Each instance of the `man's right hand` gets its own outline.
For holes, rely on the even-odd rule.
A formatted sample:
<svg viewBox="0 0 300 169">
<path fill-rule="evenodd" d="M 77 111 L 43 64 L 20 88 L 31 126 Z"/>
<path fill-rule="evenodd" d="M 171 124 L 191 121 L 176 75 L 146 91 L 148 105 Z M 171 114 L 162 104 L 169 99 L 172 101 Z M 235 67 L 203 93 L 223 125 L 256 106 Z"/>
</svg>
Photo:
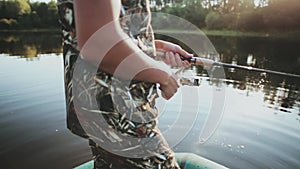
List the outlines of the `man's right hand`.
<svg viewBox="0 0 300 169">
<path fill-rule="evenodd" d="M 179 85 L 176 79 L 178 79 L 174 76 L 176 75 L 170 75 L 168 79 L 163 83 L 160 83 L 160 87 L 159 87 L 162 92 L 162 97 L 168 100 L 176 93 L 178 88 L 179 88 Z"/>
</svg>

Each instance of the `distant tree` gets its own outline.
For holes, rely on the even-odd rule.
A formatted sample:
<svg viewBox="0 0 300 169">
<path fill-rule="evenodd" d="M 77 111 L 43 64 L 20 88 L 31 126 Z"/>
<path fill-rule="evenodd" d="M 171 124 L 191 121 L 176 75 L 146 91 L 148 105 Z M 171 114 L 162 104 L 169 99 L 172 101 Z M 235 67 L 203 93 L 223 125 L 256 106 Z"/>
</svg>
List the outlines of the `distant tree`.
<svg viewBox="0 0 300 169">
<path fill-rule="evenodd" d="M 16 5 L 18 10 L 17 11 L 17 15 L 21 16 L 19 15 L 29 14 L 31 12 L 30 3 L 29 5 L 28 1 L 24 0 L 15 0 Z"/>
<path fill-rule="evenodd" d="M 237 15 L 233 13 L 227 13 L 223 14 L 217 11 L 210 11 L 206 16 L 205 20 L 206 28 L 211 29 L 228 29 L 226 30 L 232 29 L 236 29 Z"/>
<path fill-rule="evenodd" d="M 205 18 L 208 12 L 208 10 L 204 8 L 203 9 L 202 3 L 201 1 L 189 0 L 187 0 L 186 3 L 186 5 L 183 10 L 184 10 L 184 15 L 180 17 L 182 17 L 189 21 L 195 25 L 199 27 L 205 27 Z"/>
<path fill-rule="evenodd" d="M 220 19 L 221 17 L 220 13 L 219 13 L 215 11 L 210 11 L 207 15 L 205 19 L 205 22 L 208 29 L 220 29 L 222 28 L 222 24 L 218 21 L 222 20 Z"/>
<path fill-rule="evenodd" d="M 300 1 L 298 0 L 289 0 L 288 2 L 284 0 L 273 0 L 270 5 L 267 6 L 262 9 L 262 14 L 264 21 L 267 26 L 266 28 L 270 30 L 282 30 L 282 31 L 299 30 L 300 28 L 300 22 L 299 24 L 300 16 L 300 12 L 299 14 L 300 8 Z"/>
<path fill-rule="evenodd" d="M 48 13 L 48 5 L 46 3 L 42 2 L 43 3 L 39 3 L 39 4 L 35 10 L 37 15 L 42 19 L 46 18 L 48 15 L 47 11 Z"/>
<path fill-rule="evenodd" d="M 58 12 L 56 2 L 52 1 L 51 0 L 48 4 L 46 3 L 37 2 L 31 3 L 31 7 L 32 11 L 29 18 L 27 16 L 23 18 L 24 21 L 26 25 L 31 24 L 31 27 L 34 28 L 57 28 L 59 27 L 58 20 Z"/>
<path fill-rule="evenodd" d="M 252 10 L 254 11 L 245 11 L 241 13 L 240 13 L 239 17 L 237 21 L 237 28 L 242 31 L 259 31 L 263 30 L 265 26 L 263 18 L 260 11 L 256 11 Z"/>
<path fill-rule="evenodd" d="M 242 0 L 240 4 L 240 8 L 239 6 L 240 10 L 240 12 L 246 11 L 250 11 L 254 9 L 255 7 L 255 5 L 254 0 Z"/>
<path fill-rule="evenodd" d="M 55 0 L 54 2 L 53 0 L 49 2 L 48 5 L 48 20 L 47 20 L 48 22 L 47 27 L 57 27 L 59 26 L 58 19 L 58 11 L 57 6 L 55 2 Z"/>
<path fill-rule="evenodd" d="M 226 8 L 228 12 L 238 12 L 239 8 L 239 3 L 240 5 L 239 0 L 228 0 L 227 8 Z"/>
<path fill-rule="evenodd" d="M 191 0 L 188 0 L 184 1 L 184 4 L 180 3 L 178 5 L 178 3 L 173 6 L 167 6 L 160 11 L 163 12 L 177 16 L 185 19 L 197 26 L 200 27 L 204 27 L 205 25 L 205 17 L 207 13 L 207 10 L 202 7 L 201 3 L 196 1 Z"/>
<path fill-rule="evenodd" d="M 10 18 L 17 19 L 19 16 L 30 13 L 31 9 L 29 3 L 27 1 L 23 0 L 11 0 L 7 1 L 1 1 L 0 4 L 1 13 L 0 16 L 2 18 Z"/>
</svg>

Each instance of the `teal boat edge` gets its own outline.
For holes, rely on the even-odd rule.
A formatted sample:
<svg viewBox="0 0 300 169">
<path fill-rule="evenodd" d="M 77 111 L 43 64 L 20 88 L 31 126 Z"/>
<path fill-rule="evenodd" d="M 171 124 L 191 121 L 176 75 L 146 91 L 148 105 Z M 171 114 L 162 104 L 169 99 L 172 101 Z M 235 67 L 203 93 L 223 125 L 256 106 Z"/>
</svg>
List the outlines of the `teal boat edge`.
<svg viewBox="0 0 300 169">
<path fill-rule="evenodd" d="M 197 155 L 192 153 L 175 153 L 175 156 L 178 162 L 182 169 L 228 169 L 228 168 L 224 166 L 212 161 Z M 75 169 L 93 169 L 94 165 L 93 159 L 74 168 Z"/>
</svg>

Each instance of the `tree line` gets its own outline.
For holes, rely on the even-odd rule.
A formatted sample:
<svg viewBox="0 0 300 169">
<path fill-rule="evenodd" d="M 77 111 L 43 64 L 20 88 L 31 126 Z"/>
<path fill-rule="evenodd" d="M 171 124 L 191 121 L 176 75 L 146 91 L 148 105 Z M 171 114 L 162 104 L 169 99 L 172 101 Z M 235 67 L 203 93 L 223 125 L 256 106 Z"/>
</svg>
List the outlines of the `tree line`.
<svg viewBox="0 0 300 169">
<path fill-rule="evenodd" d="M 163 12 L 175 15 L 184 18 L 200 28 L 219 30 L 259 31 L 296 31 L 300 29 L 300 0 L 150 0 L 151 10 L 155 12 Z M 28 0 L 2 0 L 0 3 L 0 29 L 22 29 L 59 28 L 58 17 L 58 12 L 56 2 L 53 0 L 48 3 L 38 2 L 31 2 Z"/>
<path fill-rule="evenodd" d="M 164 12 L 181 17 L 189 21 L 198 27 L 203 28 L 217 30 L 228 30 L 251 31 L 296 31 L 300 30 L 300 0 L 151 0 L 152 7 L 153 11 Z"/>
<path fill-rule="evenodd" d="M 30 1 L 24 0 L 2 0 L 0 3 L 0 29 L 46 29 L 59 28 L 58 19 L 58 13 L 57 6 L 55 1 L 50 1 L 49 3 L 39 2 L 35 2 L 31 3 Z"/>
</svg>

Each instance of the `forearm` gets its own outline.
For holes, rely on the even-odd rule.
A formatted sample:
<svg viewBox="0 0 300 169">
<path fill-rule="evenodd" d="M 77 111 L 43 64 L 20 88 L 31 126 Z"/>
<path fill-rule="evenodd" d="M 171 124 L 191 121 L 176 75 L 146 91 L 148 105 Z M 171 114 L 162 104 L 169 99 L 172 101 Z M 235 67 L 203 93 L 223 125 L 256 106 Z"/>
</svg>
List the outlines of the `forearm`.
<svg viewBox="0 0 300 169">
<path fill-rule="evenodd" d="M 100 67 L 103 70 L 116 76 L 126 79 L 132 79 L 162 84 L 168 79 L 172 72 L 168 72 L 169 68 L 165 65 L 154 60 L 139 49 L 136 45 L 132 40 L 127 38 L 127 39 L 121 41 L 111 48 L 105 56 L 101 62 Z"/>
<path fill-rule="evenodd" d="M 100 66 L 100 69 L 116 76 L 126 79 L 132 79 L 158 83 L 164 83 L 165 80 L 169 78 L 170 74 L 165 67 L 159 64 L 144 53 L 143 53 L 123 31 L 120 27 L 120 24 L 118 20 L 120 7 L 119 1 L 103 1 L 89 0 L 87 1 L 79 0 L 74 1 L 77 36 L 79 49 L 85 60 L 88 60 L 96 66 Z"/>
</svg>

